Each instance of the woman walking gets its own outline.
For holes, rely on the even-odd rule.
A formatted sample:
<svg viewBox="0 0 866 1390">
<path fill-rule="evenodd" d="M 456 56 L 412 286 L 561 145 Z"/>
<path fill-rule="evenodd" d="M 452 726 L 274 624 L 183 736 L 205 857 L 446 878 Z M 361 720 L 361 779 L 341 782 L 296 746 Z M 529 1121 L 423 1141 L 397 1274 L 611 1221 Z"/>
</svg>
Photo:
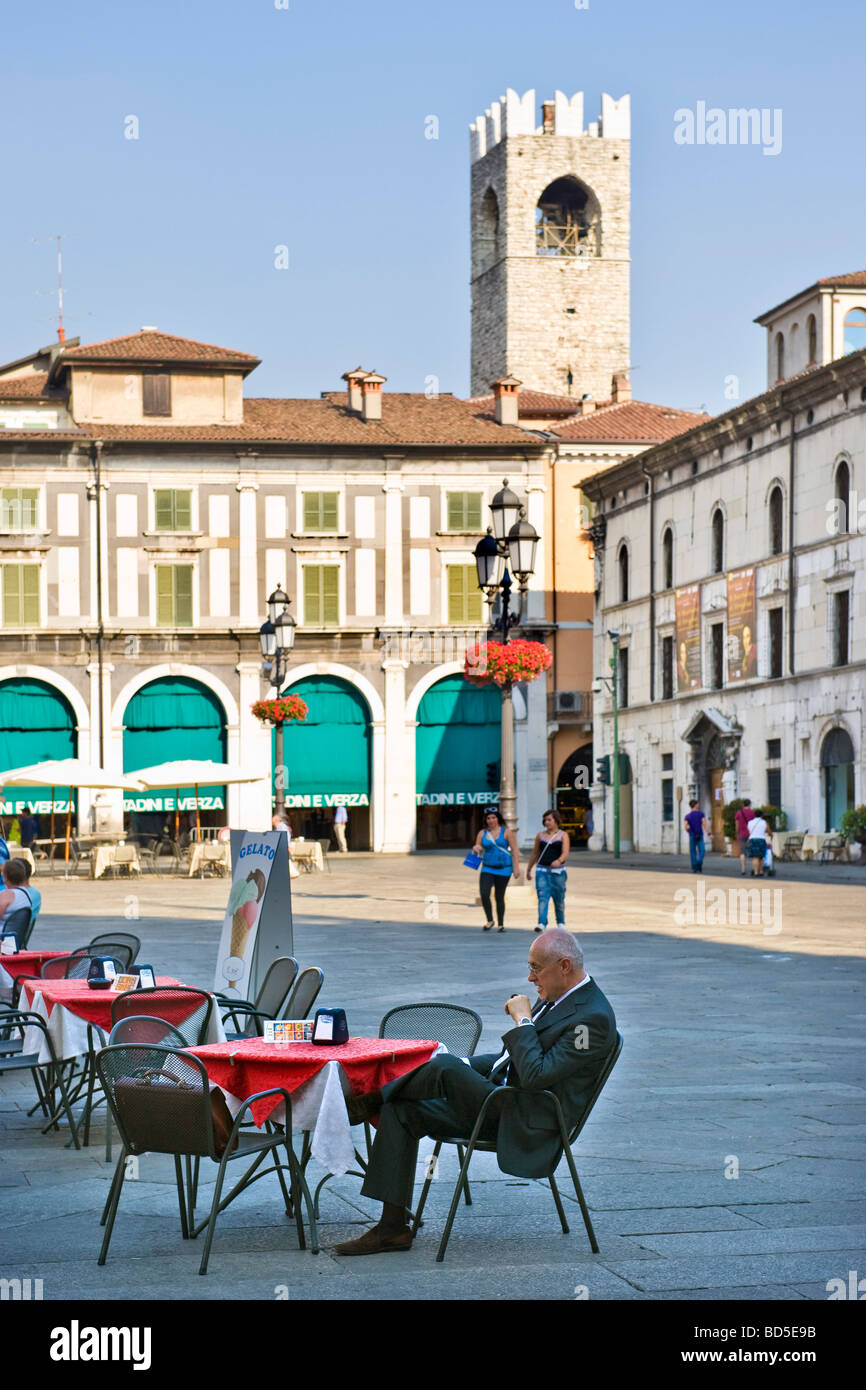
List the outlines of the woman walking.
<svg viewBox="0 0 866 1390">
<path fill-rule="evenodd" d="M 748 824 L 748 834 L 747 855 L 752 860 L 753 876 L 758 877 L 764 877 L 763 869 L 769 835 L 769 827 L 767 822 L 759 813 L 754 813 Z"/>
<path fill-rule="evenodd" d="M 480 892 L 486 920 L 483 930 L 491 930 L 494 924 L 491 903 L 491 891 L 495 894 L 496 914 L 499 932 L 504 931 L 505 890 L 510 876 L 519 877 L 519 854 L 516 838 L 511 830 L 506 828 L 498 809 L 489 806 L 485 811 L 485 827 L 480 831 L 473 848 L 475 854 L 482 856 L 480 879 Z"/>
<path fill-rule="evenodd" d="M 567 878 L 564 866 L 570 850 L 570 837 L 562 830 L 560 817 L 555 810 L 547 810 L 543 816 L 543 831 L 536 835 L 533 851 L 527 869 L 527 882 L 531 881 L 532 868 L 536 866 L 536 886 L 538 901 L 538 924 L 534 930 L 539 933 L 547 929 L 549 901 L 553 897 L 556 925 L 565 926 L 564 906 Z"/>
</svg>

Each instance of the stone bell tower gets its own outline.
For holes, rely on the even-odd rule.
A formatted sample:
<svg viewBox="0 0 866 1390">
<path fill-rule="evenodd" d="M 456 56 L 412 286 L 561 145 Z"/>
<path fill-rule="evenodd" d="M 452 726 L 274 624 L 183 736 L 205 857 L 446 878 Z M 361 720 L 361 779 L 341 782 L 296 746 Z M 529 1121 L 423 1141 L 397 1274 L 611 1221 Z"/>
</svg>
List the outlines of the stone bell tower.
<svg viewBox="0 0 866 1390">
<path fill-rule="evenodd" d="M 487 394 L 493 381 L 512 374 L 524 388 L 599 400 L 610 399 L 612 377 L 630 368 L 629 273 L 629 214 L 630 98 L 602 96 L 601 119 L 583 126 L 583 92 L 569 98 L 560 92 L 542 105 L 542 124 L 536 125 L 535 91 L 521 97 L 511 89 L 471 125 L 471 272 L 472 298 L 471 395 Z"/>
</svg>

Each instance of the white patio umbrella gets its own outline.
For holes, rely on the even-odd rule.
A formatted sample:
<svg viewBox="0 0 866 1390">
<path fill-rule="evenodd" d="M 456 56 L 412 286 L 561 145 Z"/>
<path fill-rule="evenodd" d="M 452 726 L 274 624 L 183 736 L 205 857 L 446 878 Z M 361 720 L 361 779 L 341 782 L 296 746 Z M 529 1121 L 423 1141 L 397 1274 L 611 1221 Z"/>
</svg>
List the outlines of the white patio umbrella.
<svg viewBox="0 0 866 1390">
<path fill-rule="evenodd" d="M 0 772 L 0 786 L 51 787 L 51 840 L 54 841 L 54 788 L 59 787 L 83 787 L 99 789 L 141 790 L 140 785 L 136 777 L 109 773 L 104 769 L 78 759 L 46 760 L 46 761 Z M 71 798 L 67 812 L 65 858 L 68 863 L 71 819 Z"/>
<path fill-rule="evenodd" d="M 182 760 L 139 769 L 131 774 L 144 790 L 174 789 L 179 793 L 181 787 L 194 786 L 196 801 L 196 829 L 200 830 L 199 801 L 198 786 L 247 783 L 264 780 L 268 775 L 231 765 L 204 760 Z M 175 829 L 177 834 L 178 807 L 176 801 L 175 818 Z"/>
</svg>

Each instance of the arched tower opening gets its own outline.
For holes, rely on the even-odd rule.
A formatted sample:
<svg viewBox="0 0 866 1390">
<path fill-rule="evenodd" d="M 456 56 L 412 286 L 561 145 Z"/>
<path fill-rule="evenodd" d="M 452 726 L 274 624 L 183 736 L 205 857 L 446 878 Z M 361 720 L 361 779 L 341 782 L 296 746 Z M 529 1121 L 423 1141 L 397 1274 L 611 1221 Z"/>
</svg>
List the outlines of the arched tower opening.
<svg viewBox="0 0 866 1390">
<path fill-rule="evenodd" d="M 601 255 L 601 219 L 599 203 L 592 191 L 573 176 L 567 175 L 556 179 L 545 188 L 538 200 L 535 210 L 535 249 L 537 255 L 568 257 Z"/>
</svg>

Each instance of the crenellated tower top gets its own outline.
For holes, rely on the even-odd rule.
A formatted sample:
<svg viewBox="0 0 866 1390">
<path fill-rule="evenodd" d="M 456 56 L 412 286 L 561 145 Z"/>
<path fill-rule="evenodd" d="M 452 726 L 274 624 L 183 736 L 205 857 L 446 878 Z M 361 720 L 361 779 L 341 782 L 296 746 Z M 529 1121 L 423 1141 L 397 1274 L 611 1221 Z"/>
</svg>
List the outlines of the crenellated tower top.
<svg viewBox="0 0 866 1390">
<path fill-rule="evenodd" d="M 471 161 L 476 162 L 503 139 L 515 135 L 551 135 L 594 138 L 630 139 L 630 96 L 626 94 L 617 100 L 605 93 L 601 96 L 601 116 L 584 129 L 584 92 L 579 92 L 570 97 L 559 91 L 555 92 L 553 100 L 542 102 L 542 123 L 536 125 L 536 95 L 534 89 L 528 90 L 522 97 L 511 88 L 470 125 Z"/>
</svg>

